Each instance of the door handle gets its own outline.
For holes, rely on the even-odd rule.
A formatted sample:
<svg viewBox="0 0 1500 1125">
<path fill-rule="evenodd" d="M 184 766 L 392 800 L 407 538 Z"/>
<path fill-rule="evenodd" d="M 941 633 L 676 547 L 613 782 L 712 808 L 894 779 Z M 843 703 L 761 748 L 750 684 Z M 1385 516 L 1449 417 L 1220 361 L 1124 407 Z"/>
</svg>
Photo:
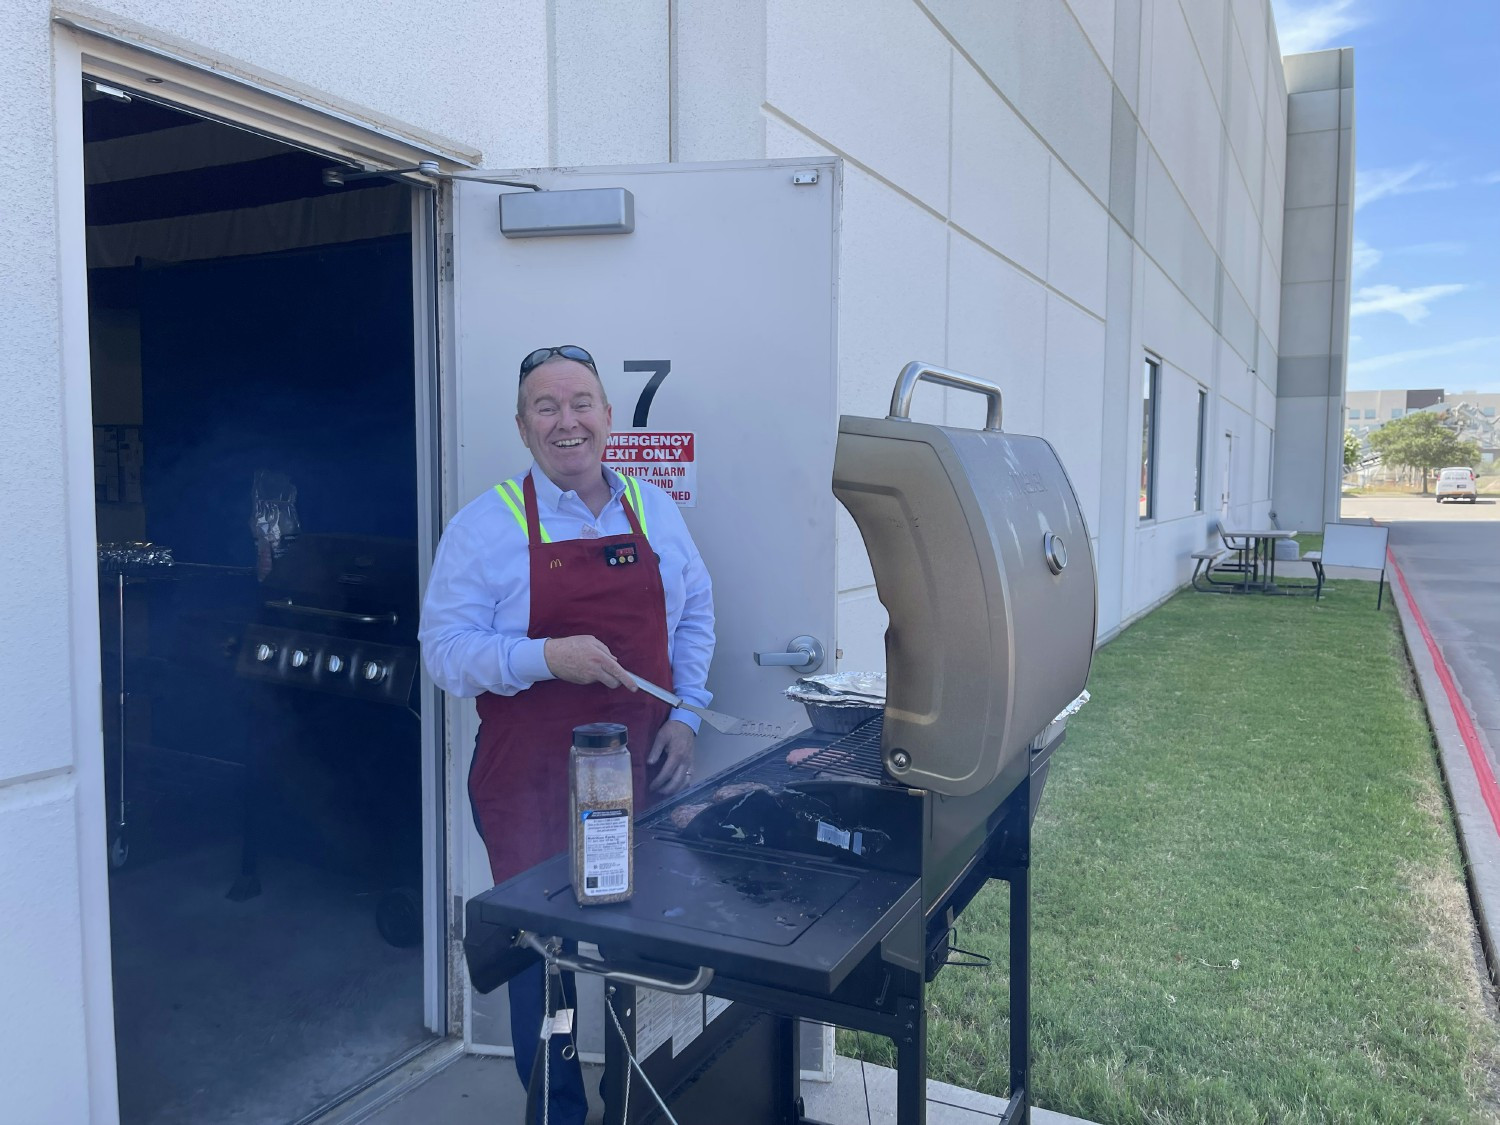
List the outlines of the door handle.
<svg viewBox="0 0 1500 1125">
<path fill-rule="evenodd" d="M 821 666 L 824 660 L 825 652 L 821 642 L 809 635 L 800 635 L 792 639 L 787 646 L 787 651 L 775 652 L 754 652 L 753 657 L 756 664 L 762 666 L 788 667 L 803 673 L 811 673 Z"/>
</svg>

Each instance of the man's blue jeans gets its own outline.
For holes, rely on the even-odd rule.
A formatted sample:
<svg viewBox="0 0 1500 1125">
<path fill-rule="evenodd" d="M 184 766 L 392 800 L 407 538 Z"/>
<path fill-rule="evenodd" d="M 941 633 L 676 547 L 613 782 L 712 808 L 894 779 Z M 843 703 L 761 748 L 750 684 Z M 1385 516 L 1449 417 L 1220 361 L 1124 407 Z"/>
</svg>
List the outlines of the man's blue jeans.
<svg viewBox="0 0 1500 1125">
<path fill-rule="evenodd" d="M 509 984 L 510 1023 L 517 1070 L 524 1088 L 529 1083 L 537 1051 L 545 1001 L 545 965 L 537 963 L 512 979 Z M 574 1052 L 571 1059 L 563 1059 L 563 1047 L 573 1044 L 573 1035 L 553 1035 L 550 1039 L 550 1108 L 547 1112 L 548 1125 L 585 1125 L 588 1108 L 579 1060 Z M 560 977 L 564 999 L 554 1001 L 554 1008 L 568 1007 L 574 1009 L 576 1023 L 576 996 L 572 973 L 563 973 Z M 543 1102 L 539 1077 L 536 1120 L 526 1125 L 540 1125 L 543 1119 Z"/>
</svg>

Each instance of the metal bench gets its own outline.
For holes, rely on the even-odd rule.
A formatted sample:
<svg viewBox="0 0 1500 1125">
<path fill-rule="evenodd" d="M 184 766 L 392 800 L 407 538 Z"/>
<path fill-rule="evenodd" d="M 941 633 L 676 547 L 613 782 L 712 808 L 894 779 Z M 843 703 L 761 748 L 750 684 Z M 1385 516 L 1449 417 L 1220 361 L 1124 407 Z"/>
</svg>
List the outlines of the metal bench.
<svg viewBox="0 0 1500 1125">
<path fill-rule="evenodd" d="M 1218 593 L 1230 593 L 1239 580 L 1234 583 L 1220 582 L 1213 579 L 1212 575 L 1216 567 L 1221 570 L 1240 571 L 1237 563 L 1229 561 L 1237 557 L 1236 552 L 1232 549 L 1211 547 L 1198 552 L 1194 552 L 1190 557 L 1195 561 L 1195 566 L 1191 581 L 1193 588 L 1201 592 Z"/>
</svg>

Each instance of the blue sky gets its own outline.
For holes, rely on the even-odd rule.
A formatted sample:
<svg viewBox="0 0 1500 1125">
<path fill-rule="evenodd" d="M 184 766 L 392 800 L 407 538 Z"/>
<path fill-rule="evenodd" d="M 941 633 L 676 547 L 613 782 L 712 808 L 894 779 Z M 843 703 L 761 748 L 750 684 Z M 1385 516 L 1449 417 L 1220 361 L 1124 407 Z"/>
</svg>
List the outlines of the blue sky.
<svg viewBox="0 0 1500 1125">
<path fill-rule="evenodd" d="M 1349 45 L 1355 49 L 1356 215 L 1348 386 L 1351 390 L 1424 387 L 1500 392 L 1500 0 L 1273 0 L 1283 54 Z"/>
</svg>

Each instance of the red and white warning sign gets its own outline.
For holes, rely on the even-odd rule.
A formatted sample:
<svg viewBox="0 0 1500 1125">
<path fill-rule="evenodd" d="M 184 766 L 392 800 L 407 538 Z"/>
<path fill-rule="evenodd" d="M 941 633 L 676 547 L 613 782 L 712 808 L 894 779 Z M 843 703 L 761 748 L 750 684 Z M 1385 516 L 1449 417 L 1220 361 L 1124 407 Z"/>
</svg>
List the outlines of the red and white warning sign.
<svg viewBox="0 0 1500 1125">
<path fill-rule="evenodd" d="M 604 456 L 604 463 L 617 471 L 654 484 L 666 491 L 681 507 L 695 507 L 696 500 L 695 434 L 691 432 L 633 429 L 610 434 Z"/>
</svg>

